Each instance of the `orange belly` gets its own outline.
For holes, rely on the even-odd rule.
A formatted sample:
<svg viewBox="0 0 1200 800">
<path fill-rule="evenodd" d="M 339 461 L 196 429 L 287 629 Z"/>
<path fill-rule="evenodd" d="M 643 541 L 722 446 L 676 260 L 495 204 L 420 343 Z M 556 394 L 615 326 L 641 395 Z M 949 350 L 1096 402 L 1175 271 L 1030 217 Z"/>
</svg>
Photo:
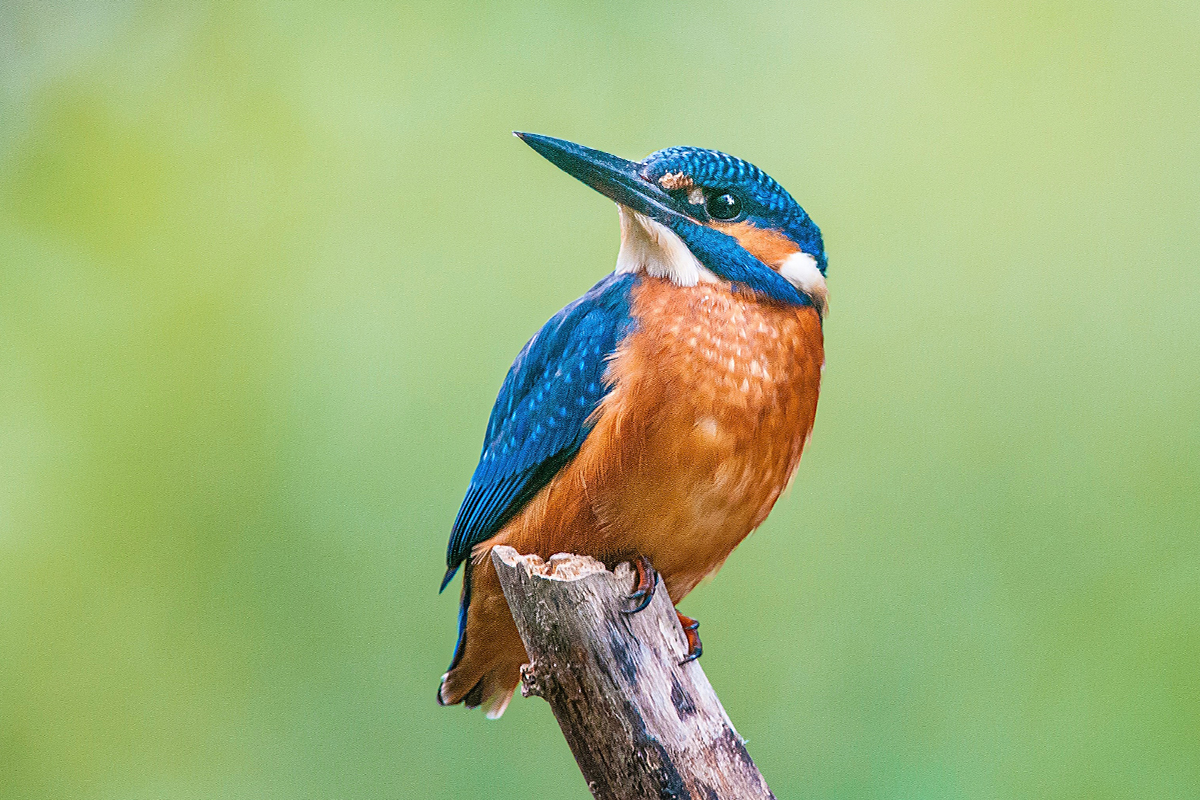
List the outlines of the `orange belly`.
<svg viewBox="0 0 1200 800">
<path fill-rule="evenodd" d="M 705 577 L 717 570 L 736 545 L 763 521 L 796 469 L 815 416 L 823 357 L 822 325 L 815 309 L 764 303 L 714 283 L 680 288 L 663 279 L 643 277 L 633 291 L 631 310 L 638 326 L 613 356 L 607 375 L 613 387 L 595 412 L 595 425 L 576 456 L 495 536 L 474 548 L 464 656 L 447 675 L 440 695 L 444 702 L 457 702 L 473 690 L 498 715 L 516 685 L 526 656 L 487 554 L 494 545 L 503 544 L 547 558 L 560 551 L 590 554 L 611 566 L 644 553 L 661 574 L 673 603 L 679 601 Z"/>
<path fill-rule="evenodd" d="M 680 288 L 663 279 L 644 278 L 633 293 L 632 312 L 639 326 L 616 354 L 607 373 L 614 387 L 597 410 L 597 423 L 575 459 L 515 518 L 481 549 L 500 542 L 547 557 L 559 551 L 591 554 L 612 565 L 635 554 L 646 554 L 662 575 L 673 601 L 681 599 L 703 578 L 717 569 L 734 547 L 764 519 L 794 473 L 815 416 L 823 356 L 821 324 L 815 309 L 765 304 L 714 283 Z"/>
</svg>

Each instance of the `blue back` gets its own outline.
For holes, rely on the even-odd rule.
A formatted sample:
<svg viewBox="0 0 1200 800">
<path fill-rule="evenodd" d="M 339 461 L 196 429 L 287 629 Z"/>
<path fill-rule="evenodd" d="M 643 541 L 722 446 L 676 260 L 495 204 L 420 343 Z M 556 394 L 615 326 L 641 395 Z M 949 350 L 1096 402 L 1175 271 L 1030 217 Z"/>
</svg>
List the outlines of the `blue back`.
<svg viewBox="0 0 1200 800">
<path fill-rule="evenodd" d="M 481 457 L 453 526 L 447 552 L 447 571 L 442 583 L 443 590 L 474 546 L 498 532 L 577 452 L 593 426 L 592 413 L 610 389 L 603 378 L 608 358 L 632 328 L 629 294 L 637 278 L 632 274 L 611 275 L 553 316 L 519 353 L 508 373 L 496 401 L 487 426 Z"/>
</svg>

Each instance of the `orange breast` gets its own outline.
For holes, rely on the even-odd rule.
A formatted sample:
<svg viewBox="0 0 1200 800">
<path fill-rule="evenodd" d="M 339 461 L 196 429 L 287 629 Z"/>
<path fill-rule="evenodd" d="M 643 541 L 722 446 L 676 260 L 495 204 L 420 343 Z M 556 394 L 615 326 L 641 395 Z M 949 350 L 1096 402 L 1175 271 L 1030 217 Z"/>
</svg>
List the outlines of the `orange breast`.
<svg viewBox="0 0 1200 800">
<path fill-rule="evenodd" d="M 632 312 L 639 325 L 615 355 L 609 369 L 614 386 L 597 411 L 597 423 L 575 459 L 488 545 L 503 542 L 546 556 L 559 551 L 585 552 L 612 563 L 640 552 L 648 556 L 664 578 L 673 602 L 679 600 L 707 575 L 717 569 L 735 546 L 763 521 L 796 469 L 815 416 L 823 356 L 822 328 L 816 310 L 763 303 L 715 283 L 679 288 L 667 280 L 645 277 L 634 290 Z"/>
</svg>

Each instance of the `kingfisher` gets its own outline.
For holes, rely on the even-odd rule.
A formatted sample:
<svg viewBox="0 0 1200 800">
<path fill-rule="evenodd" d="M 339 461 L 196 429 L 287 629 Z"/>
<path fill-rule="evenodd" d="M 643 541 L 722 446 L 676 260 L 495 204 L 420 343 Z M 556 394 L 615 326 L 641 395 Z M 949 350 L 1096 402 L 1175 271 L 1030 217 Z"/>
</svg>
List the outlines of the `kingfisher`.
<svg viewBox="0 0 1200 800">
<path fill-rule="evenodd" d="M 673 605 L 719 568 L 735 547 L 763 521 L 794 475 L 813 426 L 824 360 L 822 323 L 827 311 L 826 258 L 820 229 L 783 187 L 758 167 L 725 153 L 694 147 L 671 147 L 634 162 L 546 135 L 515 133 L 545 159 L 617 203 L 621 245 L 613 272 L 553 316 L 521 349 L 503 382 L 486 427 L 482 452 L 451 530 L 442 589 L 464 568 L 456 648 L 436 694 L 439 704 L 484 708 L 489 719 L 501 717 L 514 692 L 527 656 L 488 554 L 496 544 L 548 558 L 559 551 L 590 555 L 611 569 L 625 561 L 637 567 L 627 612 L 646 608 L 660 576 Z M 676 612 L 687 635 L 689 661 L 702 653 L 697 621 Z"/>
</svg>

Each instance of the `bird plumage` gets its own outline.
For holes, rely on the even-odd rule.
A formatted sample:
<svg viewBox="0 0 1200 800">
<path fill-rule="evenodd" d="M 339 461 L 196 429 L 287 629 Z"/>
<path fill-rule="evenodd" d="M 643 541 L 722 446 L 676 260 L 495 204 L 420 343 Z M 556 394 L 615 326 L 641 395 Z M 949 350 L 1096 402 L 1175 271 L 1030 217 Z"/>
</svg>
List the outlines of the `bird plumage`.
<svg viewBox="0 0 1200 800">
<path fill-rule="evenodd" d="M 554 315 L 518 354 L 500 390 L 487 427 L 481 456 L 452 529 L 447 556 L 448 569 L 441 586 L 445 587 L 475 545 L 491 536 L 576 453 L 595 421 L 589 419 L 610 387 L 604 376 L 606 364 L 630 326 L 629 297 L 633 276 L 612 274 L 596 285 L 593 289 Z"/>
<path fill-rule="evenodd" d="M 485 433 L 483 451 L 451 533 L 443 588 L 465 561 L 458 645 L 438 693 L 439 703 L 487 704 L 490 717 L 504 712 L 526 656 L 486 553 L 501 543 L 544 557 L 563 551 L 591 554 L 609 565 L 646 555 L 658 570 L 674 603 L 717 569 L 736 545 L 762 522 L 794 473 L 814 419 L 823 361 L 824 253 L 817 228 L 785 191 L 756 167 L 722 153 L 673 147 L 636 164 L 558 140 L 525 135 L 526 141 L 567 171 L 618 201 L 622 219 L 622 248 L 616 271 L 552 318 L 519 353 L 502 386 Z"/>
</svg>

